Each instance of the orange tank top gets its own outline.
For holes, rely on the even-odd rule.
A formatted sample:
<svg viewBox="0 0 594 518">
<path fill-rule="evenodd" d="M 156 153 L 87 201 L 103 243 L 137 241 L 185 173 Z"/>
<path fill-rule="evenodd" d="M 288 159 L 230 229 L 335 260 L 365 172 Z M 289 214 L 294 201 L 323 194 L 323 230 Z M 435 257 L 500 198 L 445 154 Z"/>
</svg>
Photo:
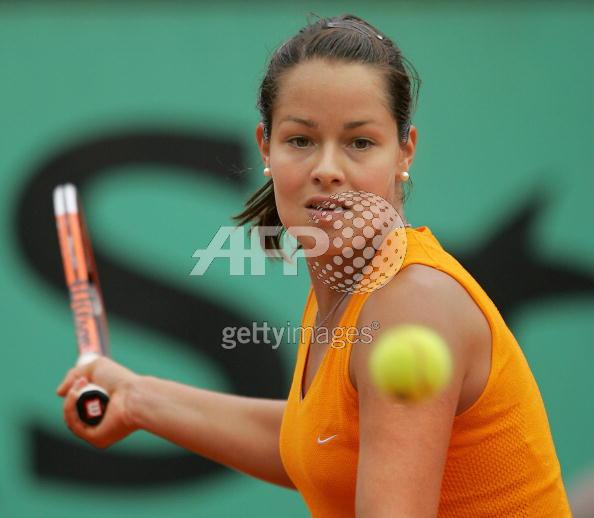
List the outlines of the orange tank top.
<svg viewBox="0 0 594 518">
<path fill-rule="evenodd" d="M 438 517 L 506 517 L 567 517 L 571 515 L 545 408 L 538 387 L 520 347 L 495 306 L 472 276 L 449 254 L 443 249 L 428 227 L 407 228 L 408 248 L 402 269 L 412 264 L 423 264 L 444 272 L 458 281 L 472 297 L 488 321 L 492 336 L 492 362 L 487 384 L 479 398 L 461 414 L 455 417 L 442 482 Z M 358 395 L 349 378 L 350 345 L 328 349 L 306 395 L 302 399 L 302 381 L 309 344 L 308 333 L 302 333 L 292 384 L 283 418 L 280 435 L 280 454 L 287 473 L 304 499 L 314 518 L 354 517 L 359 438 L 358 421 Z M 339 322 L 339 326 L 355 326 L 368 293 L 353 294 Z M 313 327 L 317 306 L 314 291 L 310 289 L 302 320 L 303 329 Z"/>
</svg>

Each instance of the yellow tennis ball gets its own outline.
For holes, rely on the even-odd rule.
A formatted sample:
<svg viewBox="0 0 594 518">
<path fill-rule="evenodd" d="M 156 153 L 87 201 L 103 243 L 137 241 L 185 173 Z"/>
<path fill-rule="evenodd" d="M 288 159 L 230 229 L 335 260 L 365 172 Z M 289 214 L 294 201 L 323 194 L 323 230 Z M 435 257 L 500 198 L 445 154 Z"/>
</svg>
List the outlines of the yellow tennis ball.
<svg viewBox="0 0 594 518">
<path fill-rule="evenodd" d="M 401 325 L 388 330 L 381 335 L 370 356 L 369 365 L 372 380 L 381 391 L 391 396 L 408 401 L 420 401 L 434 395 L 443 389 L 449 382 L 452 375 L 453 363 L 449 349 L 443 338 L 434 331 L 427 327 L 418 325 Z"/>
</svg>

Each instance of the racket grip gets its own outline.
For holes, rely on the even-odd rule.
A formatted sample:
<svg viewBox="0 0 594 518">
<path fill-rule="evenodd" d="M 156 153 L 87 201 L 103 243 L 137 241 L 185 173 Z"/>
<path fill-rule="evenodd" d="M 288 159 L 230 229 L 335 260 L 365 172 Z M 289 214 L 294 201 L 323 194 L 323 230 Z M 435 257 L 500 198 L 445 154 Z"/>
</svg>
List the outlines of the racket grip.
<svg viewBox="0 0 594 518">
<path fill-rule="evenodd" d="M 93 383 L 88 383 L 79 390 L 76 402 L 76 409 L 79 418 L 82 422 L 91 426 L 97 426 L 101 421 L 107 410 L 107 406 L 109 402 L 109 395 L 105 389 Z M 77 366 L 85 365 L 94 361 L 102 355 L 92 351 L 88 351 L 83 353 L 78 357 Z"/>
<path fill-rule="evenodd" d="M 94 426 L 98 425 L 104 417 L 109 401 L 109 395 L 103 388 L 90 382 L 79 391 L 76 404 L 78 415 L 81 421 L 89 425 Z"/>
</svg>

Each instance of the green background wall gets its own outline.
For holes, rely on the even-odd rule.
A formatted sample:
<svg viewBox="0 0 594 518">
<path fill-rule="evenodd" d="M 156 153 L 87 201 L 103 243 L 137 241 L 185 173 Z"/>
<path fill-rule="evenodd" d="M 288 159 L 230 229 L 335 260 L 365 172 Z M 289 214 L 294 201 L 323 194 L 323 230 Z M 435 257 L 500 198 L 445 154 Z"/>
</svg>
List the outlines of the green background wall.
<svg viewBox="0 0 594 518">
<path fill-rule="evenodd" d="M 42 429 L 73 443 L 62 421 L 61 402 L 53 390 L 74 359 L 74 337 L 65 292 L 53 288 L 31 269 L 19 245 L 18 203 L 36 169 L 65 149 L 102 135 L 146 128 L 235 140 L 245 157 L 233 170 L 244 170 L 245 182 L 232 186 L 228 176 L 192 176 L 173 166 L 141 163 L 116 167 L 87 185 L 83 193 L 92 238 L 103 254 L 143 275 L 256 320 L 279 325 L 299 321 L 308 284 L 304 269 L 298 277 L 282 277 L 279 265 L 269 266 L 265 277 L 230 277 L 222 260 L 202 278 L 189 276 L 194 249 L 205 246 L 220 224 L 229 224 L 248 194 L 263 182 L 254 139 L 256 89 L 270 51 L 302 26 L 309 10 L 325 16 L 350 11 L 368 19 L 396 40 L 424 79 L 415 123 L 420 135 L 416 161 L 411 172 L 415 186 L 406 211 L 413 225 L 428 225 L 453 253 L 469 258 L 499 231 L 515 232 L 514 217 L 537 198 L 542 201 L 527 232 L 526 244 L 535 260 L 583 278 L 583 290 L 555 288 L 548 296 L 527 298 L 505 314 L 530 363 L 544 398 L 565 480 L 570 489 L 594 463 L 594 421 L 591 398 L 594 388 L 594 271 L 592 143 L 593 87 L 591 57 L 594 11 L 588 3 L 530 2 L 476 5 L 472 2 L 298 3 L 285 5 L 272 2 L 192 4 L 173 2 L 79 2 L 0 3 L 0 224 L 2 357 L 0 363 L 0 515 L 12 517 L 137 516 L 307 516 L 299 495 L 228 471 L 158 486 L 116 488 L 46 477 L 35 468 L 32 428 Z M 189 352 L 172 338 L 112 314 L 110 328 L 114 357 L 135 370 L 219 390 L 230 390 L 229 378 L 216 364 Z M 176 455 L 179 449 L 141 432 L 113 448 L 116 452 Z M 290 346 L 258 353 L 276 357 L 288 384 L 295 350 Z M 492 262 L 518 253 L 511 240 L 509 247 L 495 247 L 482 254 Z M 40 253 L 39 263 L 58 254 L 57 246 Z M 209 325 L 196 314 L 196 326 Z"/>
</svg>

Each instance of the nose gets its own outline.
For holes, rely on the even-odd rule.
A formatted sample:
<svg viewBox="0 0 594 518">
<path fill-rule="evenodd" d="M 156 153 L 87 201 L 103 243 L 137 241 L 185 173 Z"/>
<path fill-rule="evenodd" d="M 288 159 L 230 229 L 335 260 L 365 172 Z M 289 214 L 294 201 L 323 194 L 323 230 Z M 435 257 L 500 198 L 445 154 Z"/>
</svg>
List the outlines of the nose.
<svg viewBox="0 0 594 518">
<path fill-rule="evenodd" d="M 311 177 L 313 182 L 318 185 L 324 187 L 338 186 L 344 183 L 345 177 L 343 170 L 339 163 L 338 151 L 329 146 L 321 153 L 320 159 L 311 171 Z"/>
</svg>

